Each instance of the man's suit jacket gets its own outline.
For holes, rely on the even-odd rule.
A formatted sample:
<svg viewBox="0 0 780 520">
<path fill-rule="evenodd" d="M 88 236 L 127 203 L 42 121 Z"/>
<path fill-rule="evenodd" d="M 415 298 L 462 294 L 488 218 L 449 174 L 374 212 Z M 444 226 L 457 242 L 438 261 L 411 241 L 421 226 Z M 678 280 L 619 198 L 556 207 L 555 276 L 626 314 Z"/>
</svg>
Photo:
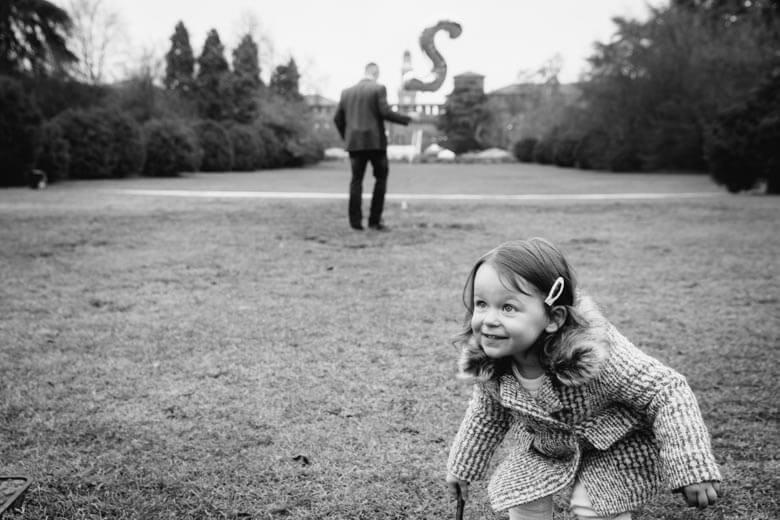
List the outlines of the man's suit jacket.
<svg viewBox="0 0 780 520">
<path fill-rule="evenodd" d="M 383 150 L 387 148 L 384 120 L 390 121 L 405 125 L 411 121 L 410 117 L 391 110 L 387 102 L 386 87 L 369 79 L 363 79 L 355 85 L 342 91 L 340 101 L 333 121 L 345 142 L 347 151 L 374 150 Z"/>
</svg>

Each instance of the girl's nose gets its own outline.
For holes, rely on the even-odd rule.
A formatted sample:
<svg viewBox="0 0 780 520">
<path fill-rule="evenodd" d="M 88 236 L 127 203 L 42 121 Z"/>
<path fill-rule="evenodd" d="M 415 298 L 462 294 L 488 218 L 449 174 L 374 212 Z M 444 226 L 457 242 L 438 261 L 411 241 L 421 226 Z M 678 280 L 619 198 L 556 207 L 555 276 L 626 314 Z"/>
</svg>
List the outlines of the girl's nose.
<svg viewBox="0 0 780 520">
<path fill-rule="evenodd" d="M 499 325 L 500 323 L 498 317 L 498 311 L 490 309 L 485 313 L 484 323 L 488 325 Z"/>
</svg>

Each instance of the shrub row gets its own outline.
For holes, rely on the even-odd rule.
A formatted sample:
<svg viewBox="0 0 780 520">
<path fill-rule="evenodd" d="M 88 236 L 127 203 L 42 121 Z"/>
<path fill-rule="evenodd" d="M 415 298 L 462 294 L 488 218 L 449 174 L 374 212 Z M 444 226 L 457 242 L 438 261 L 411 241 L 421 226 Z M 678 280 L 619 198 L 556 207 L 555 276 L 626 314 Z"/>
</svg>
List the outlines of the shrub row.
<svg viewBox="0 0 780 520">
<path fill-rule="evenodd" d="M 253 171 L 259 169 L 300 166 L 321 160 L 324 154 L 319 143 L 290 134 L 286 135 L 273 126 L 260 123 L 222 125 L 216 121 L 206 120 L 190 124 L 182 120 L 160 119 L 148 121 L 144 129 L 148 140 L 145 175 L 173 175 L 180 171 Z"/>
<path fill-rule="evenodd" d="M 593 131 L 580 135 L 574 135 L 562 134 L 554 130 L 540 139 L 530 137 L 519 140 L 513 146 L 513 153 L 518 161 L 527 163 L 552 164 L 562 167 L 574 167 L 582 169 L 590 169 L 609 170 L 618 172 L 635 171 L 643 168 L 638 152 L 631 147 L 623 143 L 616 143 L 608 134 L 597 131 Z"/>
<path fill-rule="evenodd" d="M 321 160 L 324 154 L 321 145 L 314 139 L 279 123 L 225 124 L 210 120 L 152 119 L 141 125 L 127 113 L 114 108 L 93 107 L 68 109 L 45 121 L 32 98 L 17 80 L 0 76 L 0 162 L 3 166 L 0 176 L 0 185 L 24 185 L 33 168 L 44 170 L 50 182 L 65 178 L 115 178 L 137 175 L 168 176 L 187 171 L 242 171 L 303 165 Z"/>
<path fill-rule="evenodd" d="M 52 129 L 50 135 L 57 135 L 61 133 L 62 138 L 67 144 L 66 148 L 69 156 L 69 164 L 62 166 L 60 176 L 67 170 L 69 177 L 90 179 L 99 178 L 115 178 L 139 174 L 144 162 L 145 147 L 140 126 L 128 116 L 116 110 L 100 108 L 89 109 L 68 109 L 49 121 L 49 127 L 58 127 L 62 130 Z M 41 147 L 60 149 L 59 145 L 41 140 Z M 38 161 L 38 167 L 49 174 Z M 59 157 L 65 157 L 61 152 Z"/>
</svg>

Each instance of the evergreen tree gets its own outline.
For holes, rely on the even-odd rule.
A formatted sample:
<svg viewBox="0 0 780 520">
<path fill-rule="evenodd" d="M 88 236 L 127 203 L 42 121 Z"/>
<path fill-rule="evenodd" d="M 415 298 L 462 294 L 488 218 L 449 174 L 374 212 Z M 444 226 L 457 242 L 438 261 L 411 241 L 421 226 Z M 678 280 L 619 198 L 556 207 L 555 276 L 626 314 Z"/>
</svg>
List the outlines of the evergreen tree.
<svg viewBox="0 0 780 520">
<path fill-rule="evenodd" d="M 233 71 L 236 77 L 252 85 L 252 87 L 257 88 L 263 83 L 260 77 L 259 55 L 258 46 L 254 41 L 250 34 L 246 34 L 232 54 L 233 58 Z"/>
<path fill-rule="evenodd" d="M 270 80 L 270 88 L 285 99 L 293 101 L 300 101 L 303 99 L 299 91 L 299 85 L 300 75 L 296 63 L 291 57 L 287 65 L 278 65 Z"/>
<path fill-rule="evenodd" d="M 220 120 L 231 116 L 233 112 L 232 105 L 233 105 L 231 92 L 232 88 L 228 63 L 224 54 L 224 48 L 216 30 L 212 29 L 208 34 L 201 54 L 198 60 L 198 70 L 195 81 L 197 89 L 198 108 L 202 117 L 211 119 Z"/>
<path fill-rule="evenodd" d="M 257 102 L 257 97 L 262 86 L 260 75 L 258 48 L 250 34 L 246 34 L 233 52 L 233 77 L 234 119 L 242 123 L 249 123 L 256 118 L 258 109 Z"/>
<path fill-rule="evenodd" d="M 71 19 L 65 10 L 46 0 L 1 0 L 0 5 L 0 73 L 7 74 L 18 72 L 31 72 L 35 74 L 44 74 L 53 68 L 59 68 L 62 64 L 77 61 L 75 55 L 67 48 L 66 37 L 72 25 Z"/>
<path fill-rule="evenodd" d="M 732 192 L 751 189 L 763 180 L 766 184 L 766 192 L 770 194 L 780 194 L 780 149 L 777 145 L 780 141 L 780 59 L 770 75 L 753 93 L 746 103 L 732 107 L 720 113 L 713 127 L 707 151 L 712 178 L 717 182 L 724 185 Z"/>
<path fill-rule="evenodd" d="M 167 89 L 177 91 L 184 94 L 190 93 L 193 85 L 194 59 L 193 53 L 190 44 L 188 32 L 182 21 L 179 21 L 171 38 L 171 47 L 166 56 L 166 74 L 164 80 L 164 84 Z"/>
<path fill-rule="evenodd" d="M 582 84 L 583 95 L 581 117 L 568 117 L 569 122 L 579 121 L 576 133 L 589 137 L 599 136 L 600 144 L 592 148 L 598 157 L 591 161 L 597 168 L 667 170 L 704 170 L 707 165 L 704 151 L 718 113 L 745 101 L 754 87 L 767 77 L 780 41 L 780 12 L 776 7 L 780 2 L 765 0 L 746 2 L 727 0 L 675 0 L 670 7 L 652 9 L 650 18 L 643 22 L 616 18 L 617 32 L 608 43 L 597 44 L 595 54 L 590 58 L 591 68 L 588 80 Z"/>
<path fill-rule="evenodd" d="M 451 94 L 447 96 L 444 113 L 438 118 L 437 127 L 444 132 L 447 137 L 447 147 L 457 154 L 484 148 L 479 140 L 480 129 L 487 123 L 490 116 L 487 106 L 487 98 L 483 90 L 467 84 L 455 88 Z"/>
</svg>

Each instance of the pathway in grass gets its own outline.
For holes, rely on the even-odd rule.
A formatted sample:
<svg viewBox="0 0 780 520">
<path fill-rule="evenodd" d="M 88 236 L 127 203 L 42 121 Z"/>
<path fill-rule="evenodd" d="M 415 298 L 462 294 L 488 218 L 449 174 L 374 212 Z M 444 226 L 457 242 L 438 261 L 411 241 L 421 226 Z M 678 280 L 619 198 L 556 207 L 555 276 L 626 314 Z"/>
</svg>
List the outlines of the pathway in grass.
<svg viewBox="0 0 780 520">
<path fill-rule="evenodd" d="M 409 193 L 387 194 L 386 198 L 391 200 L 462 201 L 502 202 L 521 201 L 594 201 L 617 200 L 684 199 L 724 197 L 728 194 L 715 192 L 697 192 L 675 193 L 586 193 L 574 194 L 568 193 L 546 194 L 471 194 L 457 193 L 449 194 L 427 193 Z M 224 190 L 118 189 L 111 192 L 126 195 L 180 197 L 223 198 L 278 199 L 305 199 L 338 200 L 347 198 L 347 193 L 307 192 L 281 192 Z M 363 199 L 371 199 L 371 193 L 363 193 Z"/>
</svg>

